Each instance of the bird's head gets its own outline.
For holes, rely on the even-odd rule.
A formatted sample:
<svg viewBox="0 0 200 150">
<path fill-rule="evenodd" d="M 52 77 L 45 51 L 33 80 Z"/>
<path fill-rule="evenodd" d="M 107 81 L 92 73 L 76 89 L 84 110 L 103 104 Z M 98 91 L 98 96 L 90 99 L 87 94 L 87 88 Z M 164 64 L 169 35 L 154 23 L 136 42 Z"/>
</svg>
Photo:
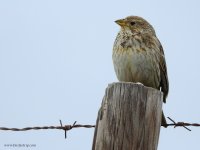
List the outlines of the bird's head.
<svg viewBox="0 0 200 150">
<path fill-rule="evenodd" d="M 122 30 L 128 31 L 132 33 L 132 34 L 147 33 L 151 33 L 155 34 L 155 32 L 152 26 L 144 19 L 140 17 L 136 16 L 129 16 L 123 19 L 120 19 L 115 21 L 117 24 L 121 26 Z"/>
</svg>

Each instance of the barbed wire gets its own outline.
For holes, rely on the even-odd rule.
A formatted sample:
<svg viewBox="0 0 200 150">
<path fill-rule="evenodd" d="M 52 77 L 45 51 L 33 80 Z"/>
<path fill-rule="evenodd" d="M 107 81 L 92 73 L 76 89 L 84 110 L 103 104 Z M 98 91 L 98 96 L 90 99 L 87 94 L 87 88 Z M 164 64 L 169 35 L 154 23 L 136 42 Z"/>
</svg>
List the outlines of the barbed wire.
<svg viewBox="0 0 200 150">
<path fill-rule="evenodd" d="M 60 122 L 60 126 L 49 126 L 37 127 L 39 126 L 33 127 L 17 128 L 10 128 L 4 127 L 0 127 L 0 130 L 9 131 L 21 131 L 36 130 L 42 130 L 53 129 L 64 130 L 65 134 L 65 140 L 67 137 L 67 131 L 68 131 L 74 128 L 82 128 L 80 127 L 87 128 L 93 128 L 96 126 L 94 125 L 85 125 L 75 124 L 78 122 L 76 121 L 72 124 L 74 125 L 63 125 L 61 119 Z"/>
<path fill-rule="evenodd" d="M 166 127 L 170 126 L 174 126 L 174 128 L 179 127 L 183 127 L 189 131 L 190 131 L 192 130 L 187 127 L 185 126 L 192 126 L 199 127 L 200 125 L 200 124 L 196 123 L 190 123 L 180 122 L 176 122 L 172 119 L 170 117 L 166 117 L 173 123 L 164 125 L 161 126 L 166 126 Z"/>
<path fill-rule="evenodd" d="M 33 127 L 17 128 L 10 128 L 4 127 L 0 127 L 0 130 L 7 131 L 20 131 L 37 130 L 42 130 L 53 129 L 64 130 L 65 134 L 65 140 L 67 137 L 67 131 L 68 131 L 74 128 L 93 128 L 96 126 L 94 125 L 87 125 L 75 124 L 78 122 L 76 121 L 71 125 L 63 125 L 61 119 L 60 121 L 60 126 L 49 126 L 37 127 L 39 126 Z M 172 119 L 170 117 L 166 117 L 173 123 L 162 125 L 160 125 L 165 127 L 172 126 L 175 128 L 178 127 L 183 127 L 189 131 L 190 131 L 192 130 L 185 126 L 190 126 L 199 127 L 200 125 L 200 124 L 196 123 L 190 123 L 180 122 L 176 122 Z"/>
</svg>

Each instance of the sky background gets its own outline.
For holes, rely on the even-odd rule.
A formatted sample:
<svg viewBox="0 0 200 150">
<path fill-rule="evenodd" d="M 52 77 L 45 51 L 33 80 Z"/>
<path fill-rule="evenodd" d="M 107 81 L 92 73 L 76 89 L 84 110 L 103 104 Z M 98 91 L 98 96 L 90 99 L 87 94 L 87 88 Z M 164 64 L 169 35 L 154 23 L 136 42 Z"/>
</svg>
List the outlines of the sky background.
<svg viewBox="0 0 200 150">
<path fill-rule="evenodd" d="M 115 20 L 131 15 L 135 15 L 142 16 L 152 24 L 164 48 L 168 70 L 170 88 L 167 102 L 164 106 L 165 115 L 171 117 L 176 121 L 195 122 L 200 123 L 200 97 L 199 99 L 200 83 L 200 52 L 199 48 L 200 38 L 200 1 L 196 0 L 170 0 L 166 1 L 154 0 L 148 1 L 142 0 L 138 1 L 132 0 L 103 0 L 99 1 L 89 0 L 80 1 L 58 0 L 0 0 L 0 110 L 0 127 L 17 127 L 19 128 L 32 126 L 59 125 L 60 118 L 64 124 L 71 124 L 75 121 L 80 124 L 95 124 L 98 110 L 100 106 L 106 88 L 108 84 L 117 81 L 113 67 L 112 60 L 112 48 L 116 35 L 119 30 L 119 26 L 114 23 Z M 59 130 L 52 130 L 20 132 L 0 131 L 0 150 L 13 149 L 29 149 L 27 148 L 5 147 L 4 144 L 37 144 L 31 149 L 40 150 L 48 149 L 71 150 L 87 150 L 91 149 L 94 129 L 79 128 L 69 131 L 67 140 L 64 139 L 64 132 Z M 180 149 L 182 150 L 195 149 L 199 149 L 200 145 L 200 128 L 194 127 L 189 127 L 193 130 L 190 132 L 183 128 L 178 128 L 168 127 L 167 129 L 161 128 L 158 150 Z"/>
</svg>

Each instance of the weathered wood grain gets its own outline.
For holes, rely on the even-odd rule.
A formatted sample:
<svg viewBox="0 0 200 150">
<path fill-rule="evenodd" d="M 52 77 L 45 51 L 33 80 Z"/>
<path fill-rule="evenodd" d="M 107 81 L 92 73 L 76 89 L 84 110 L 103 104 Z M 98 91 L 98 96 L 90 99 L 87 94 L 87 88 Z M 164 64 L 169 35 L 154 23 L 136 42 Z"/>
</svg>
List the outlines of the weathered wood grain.
<svg viewBox="0 0 200 150">
<path fill-rule="evenodd" d="M 108 86 L 106 90 L 105 95 L 102 102 L 102 105 L 99 111 L 94 135 L 92 150 L 156 150 L 157 148 L 161 123 L 162 109 L 162 101 L 163 97 L 162 92 L 155 89 L 143 86 L 143 85 L 132 83 L 118 82 L 120 83 L 113 83 Z"/>
</svg>

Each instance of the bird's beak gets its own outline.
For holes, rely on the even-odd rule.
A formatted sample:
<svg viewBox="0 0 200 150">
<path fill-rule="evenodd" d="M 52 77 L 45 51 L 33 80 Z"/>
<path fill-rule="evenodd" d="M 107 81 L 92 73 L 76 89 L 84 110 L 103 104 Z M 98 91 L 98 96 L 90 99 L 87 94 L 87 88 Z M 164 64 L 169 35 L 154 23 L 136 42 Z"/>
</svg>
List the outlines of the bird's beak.
<svg viewBox="0 0 200 150">
<path fill-rule="evenodd" d="M 124 19 L 118 19 L 120 20 L 116 20 L 115 23 L 116 23 L 122 27 L 126 25 L 126 23 Z"/>
</svg>

